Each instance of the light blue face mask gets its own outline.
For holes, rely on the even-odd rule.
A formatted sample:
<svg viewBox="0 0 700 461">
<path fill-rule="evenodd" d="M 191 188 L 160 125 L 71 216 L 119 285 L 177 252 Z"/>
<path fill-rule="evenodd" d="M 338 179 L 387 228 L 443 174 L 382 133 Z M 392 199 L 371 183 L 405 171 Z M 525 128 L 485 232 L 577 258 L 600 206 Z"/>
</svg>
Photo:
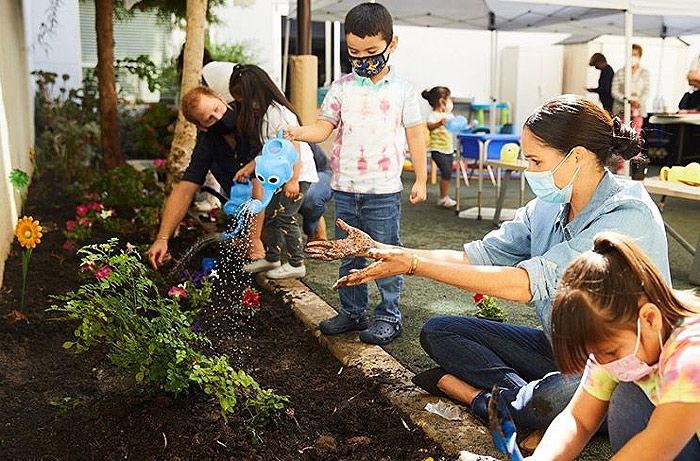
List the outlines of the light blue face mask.
<svg viewBox="0 0 700 461">
<path fill-rule="evenodd" d="M 573 148 L 554 169 L 540 172 L 534 172 L 526 170 L 524 172 L 525 177 L 533 193 L 542 201 L 553 203 L 568 203 L 571 199 L 573 188 L 573 182 L 581 168 L 580 165 L 577 169 L 568 184 L 561 189 L 556 186 L 554 179 L 554 174 L 559 167 L 566 161 L 573 151 Z"/>
</svg>

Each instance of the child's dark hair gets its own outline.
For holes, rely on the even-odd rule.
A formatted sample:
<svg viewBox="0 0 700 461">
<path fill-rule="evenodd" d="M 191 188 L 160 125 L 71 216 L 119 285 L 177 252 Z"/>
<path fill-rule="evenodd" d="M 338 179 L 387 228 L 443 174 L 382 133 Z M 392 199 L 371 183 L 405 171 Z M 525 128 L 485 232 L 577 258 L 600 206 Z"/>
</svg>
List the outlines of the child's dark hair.
<svg viewBox="0 0 700 461">
<path fill-rule="evenodd" d="M 441 99 L 452 96 L 448 87 L 442 86 L 436 86 L 428 90 L 422 91 L 421 96 L 428 101 L 432 108 L 437 108 Z"/>
<path fill-rule="evenodd" d="M 249 141 L 254 150 L 260 149 L 263 143 L 262 124 L 264 116 L 268 108 L 273 101 L 289 109 L 299 118 L 291 103 L 263 69 L 255 65 L 239 65 L 234 66 L 229 82 L 229 91 L 236 100 L 237 110 L 236 126 L 240 135 Z"/>
<path fill-rule="evenodd" d="M 352 34 L 362 38 L 369 36 L 374 36 L 380 34 L 383 39 L 389 44 L 393 37 L 393 20 L 391 15 L 385 7 L 381 4 L 368 2 L 360 4 L 351 9 L 346 15 L 344 22 L 345 34 Z"/>
<path fill-rule="evenodd" d="M 620 328 L 636 331 L 640 302 L 649 302 L 658 306 L 664 321 L 664 331 L 669 332 L 681 318 L 700 314 L 700 308 L 693 303 L 681 301 L 667 284 L 651 260 L 625 236 L 610 231 L 596 235 L 594 242 L 594 249 L 579 256 L 570 264 L 564 273 L 552 307 L 552 342 L 553 354 L 558 368 L 562 373 L 577 374 L 583 370 L 590 351 L 603 340 L 611 338 Z"/>
</svg>

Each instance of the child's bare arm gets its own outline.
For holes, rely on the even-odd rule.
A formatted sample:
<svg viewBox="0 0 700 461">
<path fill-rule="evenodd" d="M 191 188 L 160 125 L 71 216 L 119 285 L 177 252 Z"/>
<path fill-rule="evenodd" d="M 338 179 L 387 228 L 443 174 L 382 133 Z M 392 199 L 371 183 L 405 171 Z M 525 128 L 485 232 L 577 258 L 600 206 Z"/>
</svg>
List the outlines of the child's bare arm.
<svg viewBox="0 0 700 461">
<path fill-rule="evenodd" d="M 330 135 L 334 128 L 333 124 L 324 120 L 317 120 L 315 124 L 297 127 L 289 126 L 284 130 L 285 139 L 286 138 L 290 140 L 301 141 L 309 143 L 319 143 L 325 141 Z"/>
<path fill-rule="evenodd" d="M 406 129 L 406 134 L 408 146 L 414 171 L 416 176 L 416 180 L 411 191 L 410 202 L 414 204 L 424 201 L 427 194 L 426 190 L 427 172 L 425 139 L 423 125 L 416 125 Z"/>
<path fill-rule="evenodd" d="M 427 123 L 427 128 L 432 131 L 433 130 L 440 127 L 440 126 L 444 126 L 447 122 L 447 118 L 443 118 L 443 119 L 431 123 Z"/>
</svg>

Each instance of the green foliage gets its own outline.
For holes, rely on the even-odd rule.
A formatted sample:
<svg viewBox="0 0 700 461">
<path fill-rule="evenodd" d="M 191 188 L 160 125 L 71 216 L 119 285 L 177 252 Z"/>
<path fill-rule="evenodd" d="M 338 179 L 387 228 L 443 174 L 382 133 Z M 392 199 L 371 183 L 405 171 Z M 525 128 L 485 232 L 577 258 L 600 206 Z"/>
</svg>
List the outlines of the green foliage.
<svg viewBox="0 0 700 461">
<path fill-rule="evenodd" d="M 210 52 L 213 58 L 217 61 L 233 62 L 239 64 L 255 64 L 256 59 L 253 52 L 250 51 L 245 43 L 221 44 L 207 43 L 206 47 Z"/>
<path fill-rule="evenodd" d="M 97 110 L 97 83 L 88 75 L 84 81 L 82 88 L 67 90 L 66 83 L 69 79 L 68 75 L 61 76 L 61 84 L 56 95 L 54 90 L 58 81 L 58 75 L 51 72 L 35 71 L 31 73 L 36 79 L 37 91 L 35 101 L 35 119 L 37 160 L 41 171 L 52 170 L 67 182 L 72 182 L 80 172 L 98 160 L 99 156 L 99 137 L 100 131 Z"/>
<path fill-rule="evenodd" d="M 14 189 L 20 192 L 24 192 L 28 186 L 30 181 L 30 177 L 27 173 L 20 169 L 13 169 L 9 175 L 9 180 Z"/>
<path fill-rule="evenodd" d="M 497 320 L 505 320 L 505 312 L 499 303 L 497 298 L 490 296 L 478 293 L 474 295 L 474 299 L 477 309 L 476 316 L 481 318 Z"/>
<path fill-rule="evenodd" d="M 202 281 L 198 284 L 191 280 L 184 282 L 184 288 L 187 293 L 187 303 L 190 308 L 196 310 L 203 308 L 209 304 L 211 300 L 211 293 L 212 287 L 211 282 L 208 277 L 202 279 Z"/>
<path fill-rule="evenodd" d="M 158 186 L 152 170 L 138 171 L 129 165 L 123 165 L 112 170 L 96 172 L 88 186 L 89 190 L 99 192 L 102 196 L 104 205 L 108 207 L 129 208 L 159 207 L 163 200 L 163 193 Z"/>
<path fill-rule="evenodd" d="M 137 119 L 134 130 L 130 135 L 134 137 L 135 157 L 150 159 L 167 157 L 172 143 L 173 135 L 169 130 L 169 127 L 177 117 L 177 112 L 166 105 L 158 103 L 150 105 Z"/>
<path fill-rule="evenodd" d="M 148 276 L 149 271 L 137 252 L 118 250 L 118 239 L 112 239 L 108 243 L 88 246 L 78 250 L 82 257 L 82 267 L 94 274 L 79 289 L 56 298 L 62 304 L 52 306 L 50 310 L 60 312 L 80 323 L 75 331 L 75 341 L 64 342 L 64 348 L 85 351 L 97 344 L 104 344 L 113 363 L 133 376 L 136 382 L 147 387 L 177 394 L 196 384 L 207 394 L 217 398 L 223 417 L 233 412 L 240 399 L 245 402 L 244 408 L 251 416 L 254 423 L 262 422 L 283 406 L 287 399 L 261 387 L 246 372 L 233 370 L 226 355 L 207 356 L 200 350 L 211 344 L 206 337 L 193 331 L 192 324 L 197 311 L 184 311 L 177 299 L 169 299 L 160 295 L 155 284 Z"/>
<path fill-rule="evenodd" d="M 152 92 L 160 89 L 158 77 L 159 72 L 158 68 L 147 55 L 139 55 L 138 57 L 134 58 L 127 57 L 117 60 L 115 66 L 115 74 L 126 73 L 133 75 L 146 82 L 150 91 Z"/>
</svg>

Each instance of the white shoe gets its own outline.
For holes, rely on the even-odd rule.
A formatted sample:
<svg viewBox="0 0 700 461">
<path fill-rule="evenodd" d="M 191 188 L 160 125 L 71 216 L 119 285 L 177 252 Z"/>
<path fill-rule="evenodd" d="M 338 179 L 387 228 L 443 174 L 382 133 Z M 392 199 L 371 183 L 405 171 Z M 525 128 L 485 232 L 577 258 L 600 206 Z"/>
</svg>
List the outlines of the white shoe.
<svg viewBox="0 0 700 461">
<path fill-rule="evenodd" d="M 450 197 L 446 196 L 441 198 L 437 201 L 438 206 L 446 208 L 451 208 L 455 206 L 456 205 L 456 201 Z"/>
<path fill-rule="evenodd" d="M 242 269 L 247 272 L 254 273 L 263 272 L 275 269 L 281 266 L 281 261 L 270 262 L 263 258 L 247 264 Z"/>
<path fill-rule="evenodd" d="M 289 263 L 285 263 L 280 267 L 270 270 L 266 274 L 266 276 L 271 279 L 301 278 L 306 276 L 306 272 L 305 264 L 298 267 L 291 266 Z"/>
</svg>

